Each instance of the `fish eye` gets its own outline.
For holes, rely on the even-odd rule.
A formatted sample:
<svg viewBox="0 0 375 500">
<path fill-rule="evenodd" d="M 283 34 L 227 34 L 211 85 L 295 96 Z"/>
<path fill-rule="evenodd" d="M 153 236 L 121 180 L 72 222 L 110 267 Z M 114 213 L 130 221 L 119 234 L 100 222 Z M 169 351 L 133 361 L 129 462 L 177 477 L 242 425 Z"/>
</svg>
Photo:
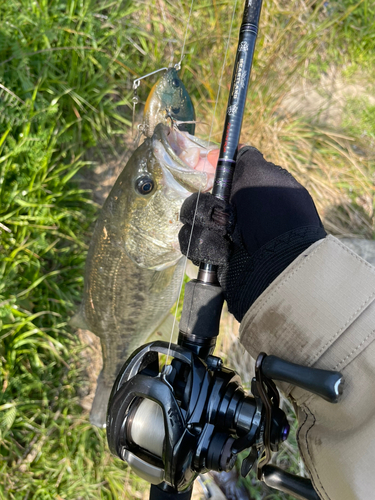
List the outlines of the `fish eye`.
<svg viewBox="0 0 375 500">
<path fill-rule="evenodd" d="M 152 192 L 154 188 L 154 183 L 153 179 L 149 176 L 145 175 L 137 179 L 136 184 L 136 188 L 139 193 L 143 195 L 144 195 L 148 194 Z"/>
<path fill-rule="evenodd" d="M 180 83 L 178 79 L 177 78 L 173 78 L 172 83 L 173 86 L 175 87 L 179 87 L 180 85 Z"/>
<path fill-rule="evenodd" d="M 172 113 L 176 115 L 177 114 L 180 112 L 180 108 L 171 108 L 171 111 L 174 112 Z"/>
</svg>

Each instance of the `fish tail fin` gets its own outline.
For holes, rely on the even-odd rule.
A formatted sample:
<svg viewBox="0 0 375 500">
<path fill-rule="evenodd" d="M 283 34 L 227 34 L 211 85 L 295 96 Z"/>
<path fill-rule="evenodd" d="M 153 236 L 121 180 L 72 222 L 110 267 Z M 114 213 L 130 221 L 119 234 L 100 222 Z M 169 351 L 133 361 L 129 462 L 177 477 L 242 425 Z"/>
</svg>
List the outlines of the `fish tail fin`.
<svg viewBox="0 0 375 500">
<path fill-rule="evenodd" d="M 83 309 L 82 305 L 81 305 L 78 310 L 67 323 L 73 328 L 79 328 L 87 330 L 91 330 L 87 324 L 86 320 L 84 316 Z"/>
<path fill-rule="evenodd" d="M 103 429 L 106 425 L 106 418 L 108 403 L 112 388 L 112 384 L 108 385 L 105 381 L 103 375 L 102 370 L 98 378 L 96 391 L 90 414 L 90 422 L 95 426 Z"/>
</svg>

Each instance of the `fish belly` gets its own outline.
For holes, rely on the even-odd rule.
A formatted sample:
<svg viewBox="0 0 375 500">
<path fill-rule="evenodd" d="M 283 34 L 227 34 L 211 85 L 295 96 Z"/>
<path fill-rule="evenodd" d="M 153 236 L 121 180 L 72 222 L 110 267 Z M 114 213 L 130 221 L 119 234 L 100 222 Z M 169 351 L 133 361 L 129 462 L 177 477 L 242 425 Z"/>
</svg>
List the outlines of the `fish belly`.
<svg viewBox="0 0 375 500">
<path fill-rule="evenodd" d="M 162 271 L 155 271 L 140 268 L 128 258 L 125 252 L 109 233 L 103 237 L 101 232 L 95 229 L 86 264 L 84 301 L 82 310 L 84 318 L 89 330 L 101 338 L 103 357 L 103 368 L 99 378 L 90 418 L 91 423 L 102 428 L 105 424 L 108 400 L 112 386 L 122 366 L 132 352 L 138 347 L 143 344 L 165 319 L 177 298 L 183 270 L 182 261 Z M 98 232 L 101 237 L 95 237 Z"/>
</svg>

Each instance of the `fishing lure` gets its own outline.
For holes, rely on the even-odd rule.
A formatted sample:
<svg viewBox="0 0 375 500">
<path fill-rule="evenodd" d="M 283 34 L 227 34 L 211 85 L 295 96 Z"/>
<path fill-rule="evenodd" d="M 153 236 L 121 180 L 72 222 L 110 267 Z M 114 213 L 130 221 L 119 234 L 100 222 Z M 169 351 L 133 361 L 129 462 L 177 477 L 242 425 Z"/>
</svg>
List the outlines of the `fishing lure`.
<svg viewBox="0 0 375 500">
<path fill-rule="evenodd" d="M 176 67 L 171 67 L 165 71 L 163 75 L 155 84 L 150 92 L 145 105 L 143 118 L 142 131 L 147 137 L 151 137 L 155 128 L 158 123 L 167 123 L 169 118 L 176 122 L 179 130 L 188 132 L 193 136 L 195 131 L 195 121 L 196 117 L 194 107 L 188 91 L 179 76 Z M 134 81 L 135 95 L 133 99 L 134 104 L 139 101 L 136 92 L 140 79 Z"/>
</svg>

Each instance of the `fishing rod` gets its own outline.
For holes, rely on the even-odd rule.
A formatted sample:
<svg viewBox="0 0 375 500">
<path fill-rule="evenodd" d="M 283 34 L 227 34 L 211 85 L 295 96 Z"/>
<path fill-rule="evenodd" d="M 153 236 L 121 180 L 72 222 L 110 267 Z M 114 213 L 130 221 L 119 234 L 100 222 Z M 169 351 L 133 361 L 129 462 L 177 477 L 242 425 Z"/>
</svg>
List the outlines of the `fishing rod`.
<svg viewBox="0 0 375 500">
<path fill-rule="evenodd" d="M 341 373 L 304 367 L 262 353 L 258 355 L 250 394 L 245 393 L 238 374 L 223 365 L 222 360 L 213 354 L 219 332 L 220 317 L 224 300 L 222 291 L 217 279 L 217 266 L 200 263 L 197 279 L 186 284 L 177 345 L 159 341 L 150 343 L 137 349 L 123 366 L 112 389 L 107 416 L 107 439 L 112 453 L 128 463 L 136 474 L 151 483 L 150 500 L 191 500 L 193 480 L 203 471 L 231 471 L 241 451 L 248 450 L 248 456 L 242 461 L 241 474 L 245 477 L 255 465 L 258 478 L 269 486 L 306 500 L 320 500 L 310 480 L 290 474 L 269 463 L 273 454 L 288 437 L 289 425 L 285 414 L 279 407 L 279 395 L 273 380 L 284 381 L 307 390 L 333 403 L 338 401 L 342 392 L 343 379 Z M 246 0 L 240 32 L 217 169 L 212 194 L 228 203 L 231 188 L 261 10 L 262 0 Z M 165 363 L 165 358 L 172 359 L 170 364 Z"/>
<path fill-rule="evenodd" d="M 246 0 L 241 25 L 233 73 L 219 155 L 212 192 L 213 196 L 229 203 L 231 188 L 246 102 L 248 88 L 262 5 L 262 0 Z M 184 307 L 200 316 L 200 320 L 194 321 L 191 317 L 184 314 L 181 318 L 178 343 L 193 350 L 196 354 L 205 357 L 208 353 L 212 353 L 216 344 L 222 307 L 224 298 L 220 287 L 216 286 L 207 289 L 206 284 L 217 285 L 217 266 L 200 263 L 197 279 L 185 288 Z M 201 310 L 194 309 L 193 302 L 202 294 L 205 298 L 205 303 L 210 304 L 210 313 L 205 316 L 205 321 L 203 325 Z M 202 331 L 206 332 L 206 336 L 202 336 Z M 185 319 L 189 318 L 186 324 Z M 223 223 L 227 223 L 224 218 Z"/>
</svg>

